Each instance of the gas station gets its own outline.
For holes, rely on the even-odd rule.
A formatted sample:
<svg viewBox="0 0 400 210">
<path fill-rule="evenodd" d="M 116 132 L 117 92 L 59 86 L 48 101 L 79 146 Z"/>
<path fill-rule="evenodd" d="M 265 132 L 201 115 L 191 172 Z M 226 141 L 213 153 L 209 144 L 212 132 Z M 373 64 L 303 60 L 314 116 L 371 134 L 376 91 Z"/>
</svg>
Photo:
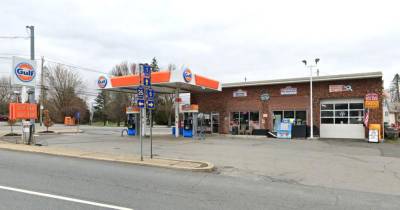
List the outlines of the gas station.
<svg viewBox="0 0 400 210">
<path fill-rule="evenodd" d="M 182 136 L 188 138 L 197 136 L 199 113 L 199 106 L 195 104 L 181 104 L 181 99 L 178 94 L 189 93 L 209 93 L 221 91 L 221 83 L 218 81 L 198 74 L 193 72 L 187 66 L 180 66 L 182 67 L 172 70 L 168 70 L 150 73 L 149 78 L 151 78 L 151 88 L 156 94 L 175 94 L 175 100 L 174 104 L 175 112 L 175 125 L 172 130 L 172 134 L 176 137 Z M 126 112 L 129 126 L 127 131 L 131 135 L 137 135 L 144 136 L 146 123 L 146 108 L 139 109 L 140 106 L 146 106 L 146 102 L 143 103 L 138 96 L 143 92 L 142 85 L 150 82 L 145 80 L 146 76 L 143 72 L 143 65 L 138 65 L 139 74 L 135 74 L 122 76 L 118 76 L 100 75 L 100 76 L 97 82 L 99 89 L 106 90 L 130 93 L 136 94 L 133 100 L 133 106 L 128 107 Z M 150 103 L 155 103 L 152 101 L 147 103 L 147 107 L 149 107 Z M 142 119 L 141 121 L 139 115 L 142 111 Z M 151 104 L 152 107 L 157 104 Z"/>
</svg>

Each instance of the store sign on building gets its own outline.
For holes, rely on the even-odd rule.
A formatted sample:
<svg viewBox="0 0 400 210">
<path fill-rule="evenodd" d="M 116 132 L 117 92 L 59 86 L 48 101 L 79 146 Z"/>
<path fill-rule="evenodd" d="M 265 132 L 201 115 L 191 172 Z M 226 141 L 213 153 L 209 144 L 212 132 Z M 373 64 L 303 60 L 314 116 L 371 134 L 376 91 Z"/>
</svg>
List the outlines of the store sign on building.
<svg viewBox="0 0 400 210">
<path fill-rule="evenodd" d="M 240 89 L 238 90 L 233 92 L 233 97 L 246 97 L 247 95 L 247 91 L 244 91 Z"/>
<path fill-rule="evenodd" d="M 270 98 L 269 94 L 267 93 L 262 94 L 260 96 L 260 100 L 266 102 L 264 101 L 268 101 Z"/>
<path fill-rule="evenodd" d="M 375 109 L 379 108 L 379 98 L 378 94 L 374 93 L 368 93 L 365 97 L 364 103 L 364 107 L 367 109 Z"/>
<path fill-rule="evenodd" d="M 335 92 L 351 92 L 352 90 L 352 86 L 350 85 L 329 85 L 329 91 L 330 93 Z"/>
<path fill-rule="evenodd" d="M 297 95 L 297 88 L 291 87 L 292 86 L 288 86 L 286 87 L 281 89 L 281 95 Z"/>
</svg>

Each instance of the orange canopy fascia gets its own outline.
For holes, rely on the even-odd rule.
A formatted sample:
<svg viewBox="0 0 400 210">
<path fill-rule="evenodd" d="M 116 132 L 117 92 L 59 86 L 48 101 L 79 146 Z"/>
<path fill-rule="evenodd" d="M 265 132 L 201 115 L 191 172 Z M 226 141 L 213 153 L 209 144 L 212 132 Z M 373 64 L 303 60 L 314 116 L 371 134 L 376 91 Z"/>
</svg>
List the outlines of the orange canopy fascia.
<svg viewBox="0 0 400 210">
<path fill-rule="evenodd" d="M 113 77 L 109 80 L 111 80 L 112 87 L 119 87 L 134 86 L 138 86 L 140 83 L 140 76 L 138 75 L 126 75 L 128 76 L 123 76 Z M 151 80 L 153 84 L 161 83 L 165 83 L 170 81 L 171 73 L 170 71 L 163 71 L 159 72 L 152 72 L 151 75 Z M 144 76 L 142 73 L 141 77 L 144 78 Z"/>
</svg>

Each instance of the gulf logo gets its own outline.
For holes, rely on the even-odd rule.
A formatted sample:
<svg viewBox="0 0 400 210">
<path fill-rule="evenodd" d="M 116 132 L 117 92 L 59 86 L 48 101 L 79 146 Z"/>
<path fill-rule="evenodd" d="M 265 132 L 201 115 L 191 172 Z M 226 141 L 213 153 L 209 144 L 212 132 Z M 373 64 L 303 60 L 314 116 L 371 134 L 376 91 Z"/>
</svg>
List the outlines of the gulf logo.
<svg viewBox="0 0 400 210">
<path fill-rule="evenodd" d="M 30 82 L 35 78 L 36 74 L 36 72 L 34 68 L 31 64 L 23 62 L 16 65 L 15 70 L 15 74 L 20 81 L 25 82 Z"/>
<path fill-rule="evenodd" d="M 98 80 L 98 86 L 101 88 L 105 88 L 107 86 L 107 82 L 108 82 L 106 77 L 102 76 L 100 76 Z"/>
<path fill-rule="evenodd" d="M 192 79 L 192 74 L 191 70 L 187 68 L 187 69 L 184 70 L 183 74 L 183 78 L 185 81 L 185 82 L 189 83 Z"/>
</svg>

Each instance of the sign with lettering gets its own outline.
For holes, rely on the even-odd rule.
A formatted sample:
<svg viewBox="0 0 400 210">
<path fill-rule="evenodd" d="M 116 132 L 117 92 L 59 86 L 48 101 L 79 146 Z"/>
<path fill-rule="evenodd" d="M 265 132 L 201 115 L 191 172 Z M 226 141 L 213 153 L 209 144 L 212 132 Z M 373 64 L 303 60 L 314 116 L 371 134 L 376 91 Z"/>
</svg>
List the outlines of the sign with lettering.
<svg viewBox="0 0 400 210">
<path fill-rule="evenodd" d="M 261 94 L 260 99 L 262 101 L 267 101 L 271 98 L 270 97 L 268 93 L 263 93 L 265 94 Z"/>
<path fill-rule="evenodd" d="M 352 90 L 352 86 L 350 85 L 329 85 L 329 91 L 330 93 L 337 92 L 351 92 Z"/>
<path fill-rule="evenodd" d="M 247 95 L 247 91 L 244 91 L 240 89 L 238 90 L 233 92 L 233 97 L 246 97 Z"/>
<path fill-rule="evenodd" d="M 281 89 L 281 95 L 297 95 L 297 88 L 289 86 L 286 87 Z"/>
<path fill-rule="evenodd" d="M 13 57 L 13 63 L 11 71 L 11 81 L 12 85 L 33 86 L 35 86 L 36 82 L 36 76 L 37 72 L 36 67 L 36 61 L 17 57 Z"/>
<path fill-rule="evenodd" d="M 364 102 L 364 107 L 367 109 L 375 109 L 379 108 L 379 98 L 378 94 L 374 93 L 370 93 L 366 94 Z"/>
</svg>

